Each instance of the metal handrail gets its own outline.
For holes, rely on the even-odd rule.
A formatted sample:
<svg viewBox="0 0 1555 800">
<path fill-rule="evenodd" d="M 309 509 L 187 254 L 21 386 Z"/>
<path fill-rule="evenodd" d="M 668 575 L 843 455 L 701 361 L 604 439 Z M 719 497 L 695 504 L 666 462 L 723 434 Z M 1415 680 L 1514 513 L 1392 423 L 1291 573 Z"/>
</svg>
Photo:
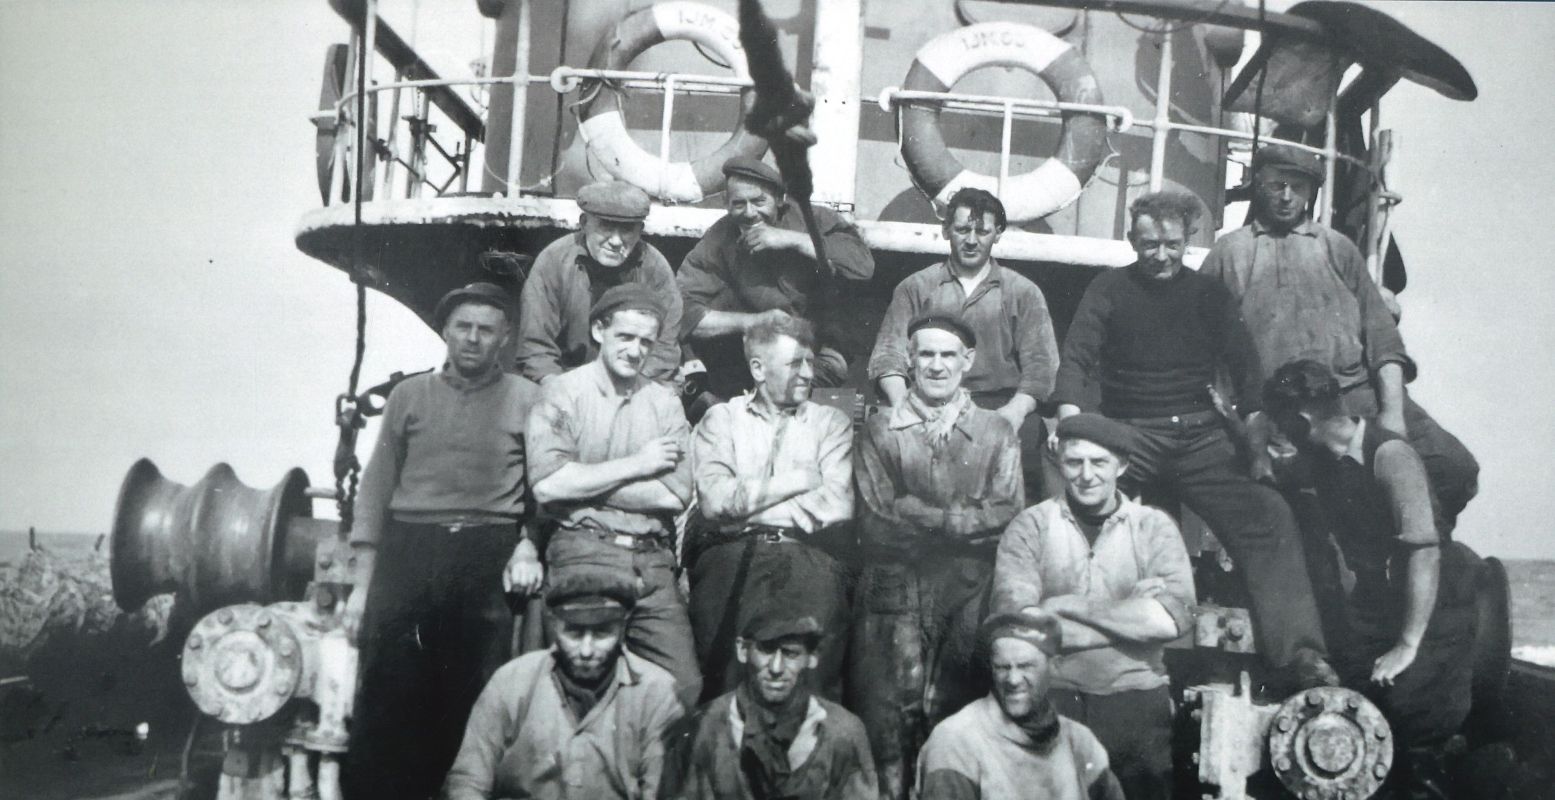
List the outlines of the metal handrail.
<svg viewBox="0 0 1555 800">
<path fill-rule="evenodd" d="M 1108 118 L 1110 128 L 1115 132 L 1125 132 L 1137 122 L 1129 109 L 1119 106 L 1055 101 L 962 93 L 907 90 L 892 86 L 882 90 L 878 98 L 878 104 L 883 111 L 891 112 L 899 105 L 910 105 L 914 103 L 932 103 L 948 109 L 969 112 L 981 111 L 1003 113 L 1008 108 L 1012 116 L 1022 118 L 1049 118 L 1064 112 L 1096 113 Z"/>
<path fill-rule="evenodd" d="M 751 79 L 690 73 L 652 72 L 569 67 L 564 65 L 554 69 L 549 78 L 552 87 L 558 94 L 565 94 L 575 90 L 586 80 L 598 80 L 610 82 L 621 88 L 632 89 L 663 89 L 667 87 L 687 94 L 734 95 L 753 85 Z"/>
</svg>

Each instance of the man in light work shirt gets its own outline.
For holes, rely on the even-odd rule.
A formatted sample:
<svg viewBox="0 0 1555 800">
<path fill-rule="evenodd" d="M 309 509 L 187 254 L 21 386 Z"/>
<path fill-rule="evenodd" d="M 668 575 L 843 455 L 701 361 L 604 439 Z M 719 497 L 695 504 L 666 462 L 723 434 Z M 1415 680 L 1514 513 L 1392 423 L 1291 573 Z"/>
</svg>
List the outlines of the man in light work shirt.
<svg viewBox="0 0 1555 800">
<path fill-rule="evenodd" d="M 545 598 L 553 648 L 524 654 L 498 670 L 478 699 L 444 789 L 445 800 L 499 800 L 503 798 L 654 798 L 662 782 L 666 732 L 682 715 L 672 675 L 624 647 L 624 629 L 637 599 L 635 577 L 597 554 L 578 552 L 552 562 Z M 401 797 L 393 792 L 375 797 Z"/>
<path fill-rule="evenodd" d="M 755 158 L 738 156 L 725 163 L 727 215 L 714 222 L 682 262 L 677 278 L 685 301 L 681 332 L 707 368 L 710 392 L 722 398 L 730 398 L 751 387 L 740 336 L 759 321 L 784 316 L 807 318 L 817 322 L 820 347 L 817 352 L 816 386 L 840 387 L 848 373 L 849 325 L 846 306 L 836 303 L 849 293 L 842 282 L 867 281 L 874 273 L 874 258 L 855 227 L 829 208 L 817 207 L 813 211 L 823 236 L 828 262 L 820 265 L 796 203 L 785 198 L 781 176 L 774 168 Z"/>
<path fill-rule="evenodd" d="M 993 260 L 991 252 L 1006 226 L 1005 209 L 998 199 L 982 189 L 968 188 L 958 191 L 949 201 L 943 231 L 951 252 L 945 262 L 920 270 L 898 284 L 879 330 L 868 373 L 892 407 L 904 403 L 909 390 L 910 356 L 907 340 L 907 324 L 918 317 L 935 314 L 958 317 L 973 330 L 979 343 L 977 358 L 963 382 L 978 407 L 997 411 L 1019 433 L 1026 497 L 1042 497 L 1043 446 L 1047 437 L 1038 406 L 1050 396 L 1058 366 L 1059 350 L 1044 295 L 1033 282 Z"/>
<path fill-rule="evenodd" d="M 869 732 L 884 795 L 904 798 L 917 752 L 932 725 L 984 692 L 985 673 L 973 657 L 976 632 L 986 613 L 998 536 L 1023 505 L 1019 444 L 1014 430 L 1000 414 L 976 406 L 960 382 L 976 356 L 977 337 L 959 318 L 932 315 L 908 325 L 914 380 L 906 401 L 867 420 L 855 457 L 864 567 L 857 592 L 850 677 L 854 703 Z"/>
<path fill-rule="evenodd" d="M 1182 258 L 1201 209 L 1197 198 L 1178 191 L 1142 195 L 1131 204 L 1130 241 L 1139 258 L 1130 266 L 1102 271 L 1086 288 L 1068 332 L 1055 392 L 1060 418 L 1095 409 L 1132 427 L 1138 440 L 1128 471 L 1120 478 L 1125 492 L 1135 496 L 1164 492 L 1201 516 L 1225 545 L 1250 594 L 1258 651 L 1297 688 L 1336 684 L 1338 678 L 1326 660 L 1325 644 L 1300 536 L 1290 509 L 1277 491 L 1254 482 L 1232 436 L 1230 414 L 1248 415 L 1258 410 L 1262 396 L 1256 353 L 1227 290 L 1217 281 L 1183 267 Z M 1221 411 L 1210 388 L 1222 370 L 1230 375 L 1238 407 Z"/>
<path fill-rule="evenodd" d="M 590 334 L 589 310 L 611 286 L 633 283 L 643 285 L 655 296 L 666 313 L 663 327 L 668 333 L 658 338 L 643 370 L 644 376 L 658 381 L 671 377 L 680 364 L 679 349 L 675 334 L 679 330 L 682 302 L 672 269 L 657 248 L 641 240 L 644 221 L 650 209 L 650 198 L 640 189 L 623 181 L 588 184 L 578 191 L 577 202 L 581 211 L 580 230 L 557 239 L 538 254 L 523 285 L 518 323 L 516 360 L 519 373 L 541 384 L 553 376 L 593 360 L 598 348 Z"/>
<path fill-rule="evenodd" d="M 1217 240 L 1199 271 L 1224 283 L 1238 302 L 1266 373 L 1294 360 L 1309 358 L 1327 365 L 1341 384 L 1346 413 L 1375 418 L 1383 427 L 1407 437 L 1427 466 L 1446 521 L 1451 525 L 1478 490 L 1478 463 L 1466 447 L 1409 397 L 1404 385 L 1415 376 L 1415 364 L 1406 352 L 1396 324 L 1365 268 L 1364 256 L 1346 236 L 1307 218 L 1308 204 L 1325 174 L 1316 155 L 1281 143 L 1260 148 L 1253 159 L 1253 222 Z M 1262 440 L 1253 442 L 1260 476 L 1271 474 Z M 1261 418 L 1250 421 L 1254 433 L 1265 437 L 1269 430 Z"/>
<path fill-rule="evenodd" d="M 1178 527 L 1166 513 L 1131 500 L 1117 489 L 1118 477 L 1126 471 L 1135 436 L 1127 426 L 1096 414 L 1079 414 L 1064 419 L 1057 426 L 1059 471 L 1065 482 L 1064 494 L 1024 510 L 1007 528 L 999 544 L 992 608 L 998 613 L 1046 611 L 1059 617 L 1063 643 L 1053 659 L 1052 701 L 1060 713 L 1089 727 L 1105 748 L 1129 800 L 1172 797 L 1172 705 L 1163 658 L 1163 645 L 1191 628 L 1190 608 L 1195 601 L 1191 567 Z"/>
<path fill-rule="evenodd" d="M 547 561 L 556 562 L 585 555 L 614 562 L 624 574 L 636 574 L 642 582 L 641 594 L 625 631 L 628 648 L 667 669 L 676 679 L 682 700 L 689 708 L 700 694 L 700 679 L 685 601 L 677 584 L 673 551 L 674 518 L 686 508 L 691 496 L 690 462 L 684 457 L 689 429 L 680 402 L 669 389 L 640 375 L 657 338 L 663 313 L 653 294 L 640 285 L 629 284 L 608 289 L 591 310 L 591 334 L 599 348 L 598 359 L 547 381 L 528 418 L 528 465 L 535 499 L 556 527 L 547 546 Z"/>
<path fill-rule="evenodd" d="M 362 648 L 362 675 L 345 782 L 354 796 L 424 798 L 434 795 L 454 757 L 468 712 L 486 681 L 509 657 L 512 617 L 503 596 L 505 570 L 518 591 L 534 591 L 542 579 L 533 544 L 521 538 L 520 525 L 525 515 L 524 433 L 529 407 L 540 391 L 531 381 L 502 371 L 498 356 L 509 334 L 509 294 L 497 286 L 478 282 L 449 293 L 438 304 L 435 317 L 447 346 L 447 360 L 440 372 L 409 377 L 391 392 L 362 482 L 351 537 L 356 585 L 346 604 L 343 623 Z"/>
<path fill-rule="evenodd" d="M 819 545 L 820 539 L 853 517 L 852 422 L 843 411 L 808 401 L 814 374 L 814 332 L 808 321 L 785 318 L 758 323 L 743 336 L 755 391 L 711 408 L 695 430 L 692 447 L 692 464 L 701 514 L 708 524 L 710 544 L 698 554 L 691 573 L 691 615 L 705 680 L 705 695 L 716 696 L 734 687 L 741 671 L 734 658 L 735 624 L 743 604 L 776 604 L 802 608 L 821 623 L 824 639 L 816 675 L 822 693 L 839 701 L 848 616 L 844 566 Z"/>
</svg>

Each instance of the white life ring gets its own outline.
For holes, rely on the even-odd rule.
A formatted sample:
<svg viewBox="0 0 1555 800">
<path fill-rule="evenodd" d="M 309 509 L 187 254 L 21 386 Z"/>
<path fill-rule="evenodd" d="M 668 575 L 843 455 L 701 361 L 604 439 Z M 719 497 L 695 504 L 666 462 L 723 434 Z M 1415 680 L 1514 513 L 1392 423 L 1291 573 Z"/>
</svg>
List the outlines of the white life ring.
<svg viewBox="0 0 1555 800">
<path fill-rule="evenodd" d="M 723 189 L 722 163 L 739 154 L 759 158 L 767 149 L 766 141 L 744 130 L 743 119 L 754 99 L 751 89 L 742 90 L 739 122 L 728 140 L 716 152 L 690 162 L 669 162 L 647 152 L 629 136 L 617 98 L 602 91 L 581 108 L 579 130 L 590 152 L 613 177 L 633 184 L 665 202 L 694 203 Z M 646 6 L 622 19 L 597 45 L 589 61 L 590 69 L 625 70 L 634 58 L 654 45 L 673 40 L 688 40 L 703 46 L 732 67 L 737 78 L 749 78 L 746 57 L 738 38 L 739 24 L 735 18 L 724 11 L 700 3 L 679 0 Z"/>
<path fill-rule="evenodd" d="M 1022 68 L 1042 78 L 1060 102 L 1101 104 L 1103 99 L 1095 77 L 1081 55 L 1070 44 L 1041 28 L 1017 23 L 993 22 L 971 25 L 942 35 L 925 44 L 917 53 L 902 87 L 914 91 L 947 92 L 962 76 L 985 65 Z M 1074 202 L 1106 154 L 1107 123 L 1101 114 L 1065 111 L 1059 150 L 1035 169 L 1007 179 L 1000 194 L 1011 222 L 1022 222 L 1042 218 Z M 938 126 L 940 107 L 913 105 L 902 110 L 902 155 L 917 185 L 923 188 L 941 209 L 957 190 L 968 186 L 998 192 L 998 178 L 968 170 L 950 151 Z"/>
</svg>

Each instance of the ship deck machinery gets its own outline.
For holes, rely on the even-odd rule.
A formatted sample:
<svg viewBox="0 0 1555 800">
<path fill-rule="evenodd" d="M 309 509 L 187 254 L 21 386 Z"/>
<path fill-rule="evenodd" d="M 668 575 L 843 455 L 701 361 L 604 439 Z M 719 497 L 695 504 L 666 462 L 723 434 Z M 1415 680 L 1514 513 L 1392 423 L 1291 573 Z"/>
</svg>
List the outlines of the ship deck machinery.
<svg viewBox="0 0 1555 800">
<path fill-rule="evenodd" d="M 1356 238 L 1377 281 L 1402 283 L 1387 219 L 1398 198 L 1385 179 L 1395 139 L 1380 127 L 1380 98 L 1401 78 L 1429 86 L 1451 99 L 1473 100 L 1473 79 L 1448 55 L 1380 13 L 1349 3 L 1307 1 L 1281 14 L 1217 0 L 1065 0 L 920 4 L 910 16 L 861 0 L 768 0 L 785 58 L 815 100 L 814 199 L 853 217 L 877 257 L 877 276 L 858 295 L 859 342 L 866 348 L 897 280 L 943 256 L 937 211 L 958 185 L 979 185 L 1002 195 L 1013 217 L 995 255 L 1043 286 L 1061 334 L 1095 270 L 1128 263 L 1126 204 L 1141 192 L 1167 187 L 1194 192 L 1211 212 L 1187 259 L 1195 267 L 1227 217 L 1252 142 L 1284 140 L 1322 154 L 1330 174 L 1313 212 Z M 491 280 L 517 291 L 535 252 L 579 225 L 575 190 L 602 177 L 630 179 L 655 197 L 645 234 L 675 264 L 720 214 L 716 160 L 760 144 L 738 133 L 750 92 L 730 0 L 695 2 L 479 0 L 473 6 L 495 29 L 486 76 L 445 78 L 382 18 L 376 0 L 329 0 L 352 34 L 326 53 L 315 156 L 323 206 L 304 215 L 296 236 L 298 248 L 401 302 L 426 321 L 443 292 L 473 280 Z M 182 668 L 190 696 L 227 731 L 224 797 L 332 796 L 355 659 L 332 620 L 348 585 L 334 522 L 315 519 L 297 496 L 332 497 L 295 473 L 266 493 L 246 488 L 219 467 L 193 488 L 162 479 L 148 461 L 126 477 L 115 528 L 114 574 L 121 605 L 154 588 L 179 592 L 192 619 Z M 1287 698 L 1264 696 L 1257 680 L 1251 624 L 1207 531 L 1185 519 L 1204 598 L 1194 628 L 1168 655 L 1183 709 L 1179 742 L 1187 782 L 1207 797 L 1366 798 L 1389 772 L 1391 731 L 1373 706 L 1352 691 L 1320 689 Z M 1555 676 L 1518 664 L 1507 683 L 1507 582 L 1498 565 L 1485 582 L 1475 728 L 1484 737 L 1555 716 L 1548 703 L 1488 714 L 1505 689 L 1555 700 Z M 1244 52 L 1248 30 L 1262 34 L 1257 52 Z"/>
</svg>

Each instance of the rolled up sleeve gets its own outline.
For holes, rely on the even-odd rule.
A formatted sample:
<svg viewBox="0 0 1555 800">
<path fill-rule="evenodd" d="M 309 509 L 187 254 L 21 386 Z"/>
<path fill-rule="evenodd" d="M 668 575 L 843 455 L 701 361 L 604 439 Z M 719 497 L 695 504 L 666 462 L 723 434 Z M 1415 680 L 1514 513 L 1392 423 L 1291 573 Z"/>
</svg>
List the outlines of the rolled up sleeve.
<svg viewBox="0 0 1555 800">
<path fill-rule="evenodd" d="M 714 406 L 706 413 L 692 434 L 691 459 L 694 483 L 701 513 L 708 520 L 718 522 L 740 520 L 750 513 L 750 493 L 736 471 L 732 449 L 734 437 L 730 406 L 726 403 Z"/>
<path fill-rule="evenodd" d="M 579 435 L 576 425 L 576 418 L 567 399 L 558 392 L 549 390 L 555 388 L 553 382 L 543 392 L 541 398 L 531 407 L 525 431 L 527 473 L 531 486 L 545 479 L 562 467 L 577 460 Z"/>
</svg>

